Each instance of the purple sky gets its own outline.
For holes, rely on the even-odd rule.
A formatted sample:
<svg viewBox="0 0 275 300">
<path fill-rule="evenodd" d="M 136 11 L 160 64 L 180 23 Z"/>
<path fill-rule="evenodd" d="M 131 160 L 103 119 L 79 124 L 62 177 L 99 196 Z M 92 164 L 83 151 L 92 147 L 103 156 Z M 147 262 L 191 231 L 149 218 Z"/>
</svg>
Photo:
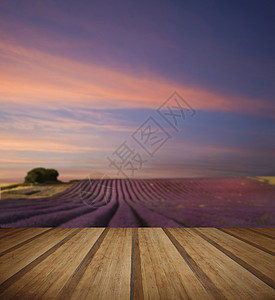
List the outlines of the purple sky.
<svg viewBox="0 0 275 300">
<path fill-rule="evenodd" d="M 275 44 L 274 39 L 275 1 L 267 1 L 107 1 L 11 1 L 0 2 L 0 74 L 1 78 L 0 97 L 1 106 L 0 113 L 0 183 L 22 181 L 27 171 L 35 167 L 57 168 L 62 179 L 110 176 L 163 177 L 275 176 L 275 147 L 274 62 Z M 166 102 L 161 112 L 168 118 L 163 118 L 156 110 Z M 179 96 L 166 101 L 176 91 Z"/>
</svg>

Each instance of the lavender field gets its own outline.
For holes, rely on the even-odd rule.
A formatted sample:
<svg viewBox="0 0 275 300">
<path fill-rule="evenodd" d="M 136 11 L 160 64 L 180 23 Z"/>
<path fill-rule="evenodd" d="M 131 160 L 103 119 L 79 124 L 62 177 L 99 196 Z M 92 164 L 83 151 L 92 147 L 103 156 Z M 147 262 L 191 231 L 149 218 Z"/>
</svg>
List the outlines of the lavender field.
<svg viewBox="0 0 275 300">
<path fill-rule="evenodd" d="M 26 198 L 0 200 L 0 227 L 4 228 L 9 227 L 90 227 L 94 226 L 107 227 L 180 227 L 274 227 L 275 223 L 275 185 L 271 185 L 267 180 L 260 180 L 256 178 L 214 178 L 196 179 L 133 179 L 87 180 L 79 181 L 65 191 L 50 197 L 28 199 Z"/>
</svg>

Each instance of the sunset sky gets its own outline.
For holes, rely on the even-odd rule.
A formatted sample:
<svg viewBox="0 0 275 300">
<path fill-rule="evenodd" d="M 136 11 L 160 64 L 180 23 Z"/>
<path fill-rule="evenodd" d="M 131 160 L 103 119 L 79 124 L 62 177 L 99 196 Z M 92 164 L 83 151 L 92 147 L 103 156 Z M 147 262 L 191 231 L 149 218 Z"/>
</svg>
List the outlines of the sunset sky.
<svg viewBox="0 0 275 300">
<path fill-rule="evenodd" d="M 208 177 L 241 176 L 275 176 L 275 56 L 274 30 L 275 26 L 275 1 L 246 0 L 226 1 L 205 0 L 157 1 L 51 1 L 0 1 L 0 171 L 0 183 L 22 181 L 28 170 L 37 167 L 56 168 L 62 180 L 80 178 L 110 176 L 123 177 L 122 171 L 130 177 Z M 158 143 L 158 138 L 152 139 L 155 150 L 145 149 L 132 137 L 137 137 L 142 126 L 153 129 L 147 121 L 156 125 L 168 139 Z M 171 97 L 175 91 L 183 110 L 174 107 L 172 111 L 177 117 L 179 127 L 175 128 L 156 110 L 174 101 Z M 118 149 L 126 145 L 131 149 L 129 158 L 119 162 Z M 135 162 L 136 170 L 125 167 L 130 158 Z M 117 170 L 110 160 L 116 159 Z"/>
</svg>

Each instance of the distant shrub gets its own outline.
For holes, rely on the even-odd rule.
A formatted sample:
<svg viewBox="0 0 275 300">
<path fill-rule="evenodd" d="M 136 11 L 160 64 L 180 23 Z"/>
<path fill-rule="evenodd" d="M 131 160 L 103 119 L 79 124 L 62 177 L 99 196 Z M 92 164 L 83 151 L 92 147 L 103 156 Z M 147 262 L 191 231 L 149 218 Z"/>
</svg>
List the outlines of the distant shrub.
<svg viewBox="0 0 275 300">
<path fill-rule="evenodd" d="M 42 167 L 33 169 L 27 173 L 27 175 L 25 178 L 25 182 L 23 183 L 34 183 L 32 184 L 39 183 L 54 182 L 58 182 L 57 178 L 59 175 L 58 171 L 57 171 L 54 169 L 49 169 L 41 168 Z"/>
<path fill-rule="evenodd" d="M 74 183 L 76 183 L 80 181 L 79 179 L 75 179 L 71 180 L 68 182 L 69 184 Z"/>
</svg>

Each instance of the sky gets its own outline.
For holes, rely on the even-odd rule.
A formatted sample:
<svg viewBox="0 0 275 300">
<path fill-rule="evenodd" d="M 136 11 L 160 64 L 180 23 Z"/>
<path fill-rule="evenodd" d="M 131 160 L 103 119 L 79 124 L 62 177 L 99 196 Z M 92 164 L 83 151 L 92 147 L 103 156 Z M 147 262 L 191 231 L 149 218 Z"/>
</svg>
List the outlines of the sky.
<svg viewBox="0 0 275 300">
<path fill-rule="evenodd" d="M 8 0 L 0 3 L 0 182 L 21 182 L 29 170 L 36 167 L 54 168 L 58 170 L 61 180 L 114 177 L 146 178 L 155 177 L 225 177 L 248 176 L 275 176 L 275 87 L 274 83 L 275 43 L 274 36 L 275 4 L 273 0 L 256 1 L 252 0 L 224 1 L 213 0 L 155 1 L 72 1 Z"/>
</svg>

